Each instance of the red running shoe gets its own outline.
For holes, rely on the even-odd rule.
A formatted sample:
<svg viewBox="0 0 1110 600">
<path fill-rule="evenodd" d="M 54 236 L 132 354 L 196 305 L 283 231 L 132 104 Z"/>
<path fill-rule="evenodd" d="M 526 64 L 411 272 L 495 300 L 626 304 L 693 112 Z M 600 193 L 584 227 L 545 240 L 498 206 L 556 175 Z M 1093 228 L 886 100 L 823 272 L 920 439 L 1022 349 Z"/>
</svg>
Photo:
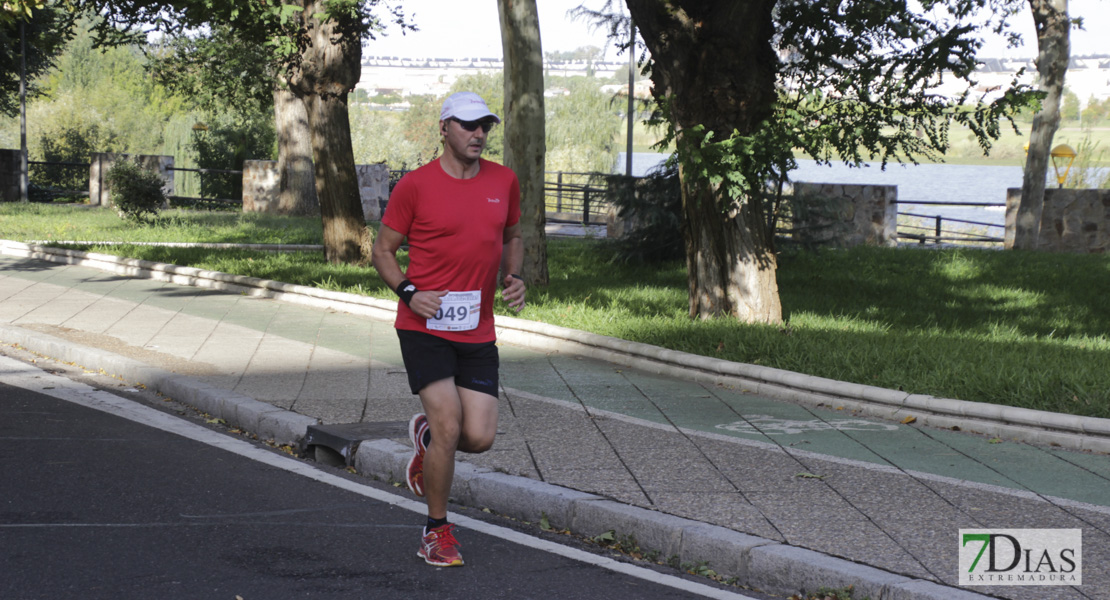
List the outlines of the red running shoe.
<svg viewBox="0 0 1110 600">
<path fill-rule="evenodd" d="M 409 433 L 414 449 L 413 455 L 408 463 L 406 471 L 406 481 L 409 488 L 416 496 L 421 497 L 425 495 L 423 480 L 423 462 L 426 449 L 424 442 L 424 436 L 429 427 L 425 413 L 418 413 L 409 421 Z"/>
<path fill-rule="evenodd" d="M 418 556 L 424 559 L 427 564 L 439 567 L 463 566 L 464 562 L 458 549 L 461 545 L 454 536 L 452 532 L 455 526 L 451 523 L 428 531 L 423 537 L 421 547 L 418 552 Z"/>
</svg>

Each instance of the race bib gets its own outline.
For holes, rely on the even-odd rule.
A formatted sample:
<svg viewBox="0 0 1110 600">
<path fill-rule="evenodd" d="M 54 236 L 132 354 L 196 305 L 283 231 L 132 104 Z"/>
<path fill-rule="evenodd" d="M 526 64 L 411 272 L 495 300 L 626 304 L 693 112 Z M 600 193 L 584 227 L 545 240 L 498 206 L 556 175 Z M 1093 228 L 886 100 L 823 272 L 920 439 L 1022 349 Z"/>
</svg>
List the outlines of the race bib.
<svg viewBox="0 0 1110 600">
<path fill-rule="evenodd" d="M 433 318 L 427 320 L 426 326 L 429 330 L 450 331 L 466 331 L 475 329 L 478 325 L 481 307 L 481 290 L 476 291 L 450 292 L 441 298 L 441 306 Z"/>
</svg>

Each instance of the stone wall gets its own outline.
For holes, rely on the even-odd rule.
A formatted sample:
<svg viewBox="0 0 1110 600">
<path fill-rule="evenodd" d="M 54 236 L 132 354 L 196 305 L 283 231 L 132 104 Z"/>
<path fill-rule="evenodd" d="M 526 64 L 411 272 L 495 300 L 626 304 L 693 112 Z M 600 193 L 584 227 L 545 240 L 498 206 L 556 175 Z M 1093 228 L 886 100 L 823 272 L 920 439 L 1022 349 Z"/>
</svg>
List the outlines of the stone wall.
<svg viewBox="0 0 1110 600">
<path fill-rule="evenodd" d="M 20 189 L 21 161 L 21 150 L 0 149 L 0 202 L 21 202 Z"/>
<path fill-rule="evenodd" d="M 866 245 L 893 246 L 897 244 L 897 186 L 880 185 L 830 184 L 795 182 L 794 187 L 794 238 L 802 243 L 843 247 Z"/>
<path fill-rule="evenodd" d="M 243 165 L 242 172 L 242 204 L 244 212 L 256 212 L 269 213 L 278 212 L 279 191 L 279 177 L 277 165 L 277 161 L 261 160 L 246 160 Z"/>
<path fill-rule="evenodd" d="M 243 169 L 243 212 L 277 212 L 279 180 L 276 161 L 245 161 Z M 389 193 L 389 170 L 385 162 L 371 165 L 355 165 L 361 203 L 365 219 L 369 221 L 380 221 Z"/>
<path fill-rule="evenodd" d="M 1110 251 L 1110 189 L 1046 189 L 1037 250 L 1063 252 L 1088 253 L 1104 253 Z M 1009 188 L 1007 192 L 1005 234 L 1005 247 L 1010 250 L 1014 243 L 1016 217 L 1021 195 L 1021 188 Z"/>
<path fill-rule="evenodd" d="M 94 153 L 91 158 L 90 163 L 89 194 L 89 205 L 97 205 L 110 206 L 110 190 L 105 178 L 112 165 L 117 161 L 123 159 L 133 159 L 144 169 L 156 171 L 160 175 L 164 182 L 163 190 L 167 196 L 174 195 L 174 171 L 170 170 L 174 167 L 174 160 L 173 156 L 155 155 L 135 155 L 108 153 Z"/>
</svg>

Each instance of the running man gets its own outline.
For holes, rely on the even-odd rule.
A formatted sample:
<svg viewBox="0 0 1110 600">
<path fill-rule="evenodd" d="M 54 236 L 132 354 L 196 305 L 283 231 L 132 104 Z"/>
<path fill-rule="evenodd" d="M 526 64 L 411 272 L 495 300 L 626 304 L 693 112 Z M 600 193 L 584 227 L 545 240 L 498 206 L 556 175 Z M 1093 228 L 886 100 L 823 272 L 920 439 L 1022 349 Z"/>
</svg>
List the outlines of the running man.
<svg viewBox="0 0 1110 600">
<path fill-rule="evenodd" d="M 525 306 L 525 286 L 520 274 L 523 259 L 519 181 L 511 169 L 481 158 L 490 129 L 501 121 L 476 93 L 460 92 L 448 97 L 442 107 L 439 127 L 444 147 L 441 157 L 405 175 L 393 190 L 371 255 L 374 268 L 400 298 L 395 324 L 412 393 L 419 395 L 424 411 L 411 419 L 408 432 L 415 449 L 406 474 L 409 488 L 427 501 L 428 517 L 418 555 L 433 566 L 460 566 L 464 563 L 446 513 L 456 451 L 479 453 L 490 449 L 495 438 L 498 414 L 498 353 L 495 343 L 493 307 L 500 272 L 503 299 L 518 311 Z M 409 267 L 403 273 L 395 254 L 407 236 L 409 249 Z"/>
</svg>

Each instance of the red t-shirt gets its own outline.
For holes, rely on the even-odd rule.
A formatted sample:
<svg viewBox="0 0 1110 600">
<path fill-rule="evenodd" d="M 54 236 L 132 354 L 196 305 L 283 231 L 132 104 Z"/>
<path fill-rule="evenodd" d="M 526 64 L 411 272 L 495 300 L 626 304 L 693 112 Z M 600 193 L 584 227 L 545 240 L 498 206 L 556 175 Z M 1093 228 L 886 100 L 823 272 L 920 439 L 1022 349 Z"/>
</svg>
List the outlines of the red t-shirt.
<svg viewBox="0 0 1110 600">
<path fill-rule="evenodd" d="M 501 261 L 505 229 L 520 222 L 520 192 L 518 179 L 511 169 L 480 158 L 479 174 L 471 179 L 457 179 L 444 172 L 438 159 L 405 175 L 394 188 L 381 223 L 408 237 L 409 262 L 405 275 L 419 290 L 440 290 L 453 292 L 482 291 L 478 327 L 464 331 L 428 330 L 426 319 L 417 316 L 404 302 L 399 302 L 395 328 L 422 331 L 454 341 L 475 343 L 495 341 L 493 305 L 498 286 L 497 277 Z"/>
</svg>

